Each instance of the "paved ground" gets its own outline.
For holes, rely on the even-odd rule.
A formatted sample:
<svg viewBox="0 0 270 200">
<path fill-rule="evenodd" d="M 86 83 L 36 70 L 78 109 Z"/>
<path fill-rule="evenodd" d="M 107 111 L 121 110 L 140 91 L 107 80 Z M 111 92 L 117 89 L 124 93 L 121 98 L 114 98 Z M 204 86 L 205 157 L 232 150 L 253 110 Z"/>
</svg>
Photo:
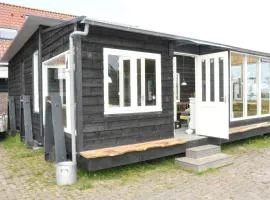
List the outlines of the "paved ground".
<svg viewBox="0 0 270 200">
<path fill-rule="evenodd" d="M 29 174 L 31 174 L 31 166 L 29 166 L 29 171 L 21 172 L 17 172 L 11 169 L 12 158 L 8 156 L 6 151 L 0 147 L 0 200 L 13 199 L 107 199 L 148 199 L 152 200 L 157 199 L 163 199 L 170 200 L 174 199 L 181 200 L 189 199 L 193 200 L 200 199 L 219 199 L 223 200 L 228 199 L 241 199 L 245 200 L 270 199 L 270 149 L 264 149 L 243 154 L 237 157 L 234 164 L 223 168 L 206 173 L 201 175 L 189 173 L 179 169 L 174 169 L 157 173 L 155 172 L 149 172 L 131 182 L 123 183 L 116 180 L 112 180 L 102 181 L 94 187 L 83 191 L 67 187 L 60 187 L 53 185 L 43 184 L 42 179 L 39 180 L 29 181 Z M 12 165 L 27 165 L 27 159 L 21 163 L 12 163 Z M 14 174 L 21 174 L 15 177 Z"/>
</svg>

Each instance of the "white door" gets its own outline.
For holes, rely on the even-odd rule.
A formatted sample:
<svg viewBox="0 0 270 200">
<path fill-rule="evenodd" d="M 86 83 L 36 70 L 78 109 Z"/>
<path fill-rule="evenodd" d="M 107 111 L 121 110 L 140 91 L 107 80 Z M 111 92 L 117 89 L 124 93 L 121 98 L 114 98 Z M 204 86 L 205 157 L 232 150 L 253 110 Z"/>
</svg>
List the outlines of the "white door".
<svg viewBox="0 0 270 200">
<path fill-rule="evenodd" d="M 218 138 L 222 138 L 229 139 L 229 113 L 228 90 L 229 85 L 228 82 L 229 78 L 228 73 L 228 51 L 203 55 L 196 57 L 195 71 L 196 83 L 196 117 L 195 115 L 196 123 L 196 134 L 208 136 Z"/>
</svg>

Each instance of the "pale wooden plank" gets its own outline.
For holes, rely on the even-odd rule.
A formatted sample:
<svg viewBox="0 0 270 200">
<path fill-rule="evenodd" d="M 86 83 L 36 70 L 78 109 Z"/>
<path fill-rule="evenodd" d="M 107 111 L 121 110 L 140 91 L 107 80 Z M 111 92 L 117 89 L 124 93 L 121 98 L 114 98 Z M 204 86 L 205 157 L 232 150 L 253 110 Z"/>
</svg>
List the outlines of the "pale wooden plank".
<svg viewBox="0 0 270 200">
<path fill-rule="evenodd" d="M 251 130 L 259 128 L 268 127 L 270 126 L 270 122 L 261 122 L 263 123 L 259 123 L 247 125 L 231 128 L 230 129 L 230 134 L 241 133 Z"/>
<path fill-rule="evenodd" d="M 100 149 L 92 150 L 80 152 L 80 155 L 85 158 L 88 159 L 104 157 L 108 157 L 120 155 L 127 153 L 132 152 L 146 151 L 147 149 L 156 148 L 161 148 L 173 146 L 186 143 L 187 141 L 182 139 L 176 138 L 171 138 L 169 139 L 158 140 L 154 141 L 141 143 L 112 147 Z"/>
</svg>

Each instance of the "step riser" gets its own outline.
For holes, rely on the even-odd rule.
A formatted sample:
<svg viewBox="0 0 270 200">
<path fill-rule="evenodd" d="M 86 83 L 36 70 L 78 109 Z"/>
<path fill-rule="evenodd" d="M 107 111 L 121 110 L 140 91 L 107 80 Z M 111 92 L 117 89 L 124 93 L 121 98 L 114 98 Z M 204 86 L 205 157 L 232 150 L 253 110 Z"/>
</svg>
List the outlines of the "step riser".
<svg viewBox="0 0 270 200">
<path fill-rule="evenodd" d="M 203 164 L 199 165 L 197 165 L 186 162 L 180 160 L 176 160 L 176 163 L 182 167 L 188 170 L 191 170 L 197 172 L 202 172 L 212 168 L 217 168 L 229 165 L 233 163 L 234 158 L 230 156 L 230 157 L 225 158 L 218 160 Z"/>
<path fill-rule="evenodd" d="M 213 155 L 221 152 L 221 150 L 220 146 L 213 146 L 215 145 L 211 146 L 211 148 L 204 149 L 200 150 L 195 150 L 192 148 L 186 150 L 186 157 L 197 159 Z"/>
</svg>

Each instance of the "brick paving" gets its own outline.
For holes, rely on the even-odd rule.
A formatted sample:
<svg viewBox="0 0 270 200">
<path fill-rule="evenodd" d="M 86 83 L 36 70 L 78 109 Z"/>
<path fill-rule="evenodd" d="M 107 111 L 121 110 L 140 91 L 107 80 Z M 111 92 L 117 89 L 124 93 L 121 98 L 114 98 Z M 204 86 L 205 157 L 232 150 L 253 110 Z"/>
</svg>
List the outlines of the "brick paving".
<svg viewBox="0 0 270 200">
<path fill-rule="evenodd" d="M 270 149 L 263 149 L 259 151 L 253 151 L 242 154 L 237 157 L 233 165 L 218 169 L 211 172 L 200 175 L 187 172 L 180 169 L 165 171 L 161 173 L 147 173 L 142 177 L 140 177 L 134 181 L 122 184 L 117 180 L 104 180 L 100 182 L 92 188 L 80 191 L 71 187 L 60 187 L 53 185 L 42 184 L 42 180 L 33 182 L 27 181 L 29 172 L 21 173 L 20 171 L 21 176 L 13 176 L 13 172 L 7 163 L 12 162 L 12 158 L 8 156 L 4 149 L 0 149 L 0 200 L 19 199 L 105 199 L 124 199 L 128 200 L 145 199 L 154 200 L 158 199 L 175 200 L 183 200 L 187 199 L 193 200 L 200 199 L 219 200 L 234 199 L 245 200 L 270 199 Z M 23 165 L 27 163 L 13 163 L 17 165 Z"/>
</svg>

